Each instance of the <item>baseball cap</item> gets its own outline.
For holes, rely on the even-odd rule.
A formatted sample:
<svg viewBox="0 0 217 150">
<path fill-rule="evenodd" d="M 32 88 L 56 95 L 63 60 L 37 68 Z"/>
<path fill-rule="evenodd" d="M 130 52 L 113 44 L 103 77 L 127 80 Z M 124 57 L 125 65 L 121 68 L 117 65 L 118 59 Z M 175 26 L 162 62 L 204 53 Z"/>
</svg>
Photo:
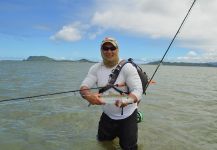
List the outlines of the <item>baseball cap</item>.
<svg viewBox="0 0 217 150">
<path fill-rule="evenodd" d="M 113 44 L 116 48 L 118 48 L 118 44 L 116 40 L 114 38 L 110 37 L 107 37 L 102 41 L 101 46 L 105 43 L 109 43 Z"/>
</svg>

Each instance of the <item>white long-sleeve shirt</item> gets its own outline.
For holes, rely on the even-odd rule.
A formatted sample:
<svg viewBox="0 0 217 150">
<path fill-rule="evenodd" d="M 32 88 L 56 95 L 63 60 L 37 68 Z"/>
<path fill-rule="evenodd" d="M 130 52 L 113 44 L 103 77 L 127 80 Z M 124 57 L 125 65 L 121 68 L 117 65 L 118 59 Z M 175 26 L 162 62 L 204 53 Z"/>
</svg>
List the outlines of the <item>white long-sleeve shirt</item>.
<svg viewBox="0 0 217 150">
<path fill-rule="evenodd" d="M 126 63 L 123 67 L 115 83 L 115 84 L 122 83 L 126 83 L 129 89 L 130 93 L 134 94 L 137 98 L 139 100 L 141 99 L 142 93 L 142 84 L 139 76 L 136 69 L 131 63 Z M 95 85 L 99 87 L 102 87 L 107 85 L 109 78 L 110 73 L 111 75 L 112 70 L 116 68 L 116 65 L 112 68 L 107 68 L 102 62 L 94 64 L 90 69 L 86 77 L 83 81 L 81 85 L 82 86 L 86 86 L 89 88 L 93 87 Z M 137 107 L 137 103 L 133 103 L 123 108 L 123 114 L 121 114 L 122 108 L 120 108 L 114 105 L 108 104 L 102 105 L 103 112 L 109 116 L 111 118 L 117 120 L 126 118 L 132 114 Z M 111 93 L 117 92 L 112 88 L 107 91 L 104 93 L 109 92 L 113 92 Z"/>
</svg>

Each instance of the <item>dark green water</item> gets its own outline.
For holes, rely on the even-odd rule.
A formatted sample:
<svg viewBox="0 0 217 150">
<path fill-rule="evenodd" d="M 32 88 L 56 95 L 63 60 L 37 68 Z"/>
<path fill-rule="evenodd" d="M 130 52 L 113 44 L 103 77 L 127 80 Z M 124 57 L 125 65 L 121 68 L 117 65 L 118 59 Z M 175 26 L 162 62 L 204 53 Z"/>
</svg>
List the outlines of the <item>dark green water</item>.
<svg viewBox="0 0 217 150">
<path fill-rule="evenodd" d="M 156 84 L 151 85 L 139 106 L 139 110 L 144 113 L 144 121 L 139 124 L 139 150 L 217 150 L 217 68 L 199 67 L 189 67 L 161 66 L 155 78 Z M 119 149 L 117 139 L 112 143 L 99 144 L 95 139 L 97 130 L 98 120 L 102 109 L 98 106 L 87 107 L 87 102 L 78 96 L 70 93 L 69 94 L 59 95 L 16 102 L 6 102 L 0 104 L 0 150 L 92 150 L 115 149 Z M 79 89 L 80 84 L 92 64 L 86 63 L 54 62 L 0 62 L 0 99 L 20 97 Z M 145 65 L 143 67 L 149 75 L 152 74 L 156 66 L 151 66 Z"/>
</svg>

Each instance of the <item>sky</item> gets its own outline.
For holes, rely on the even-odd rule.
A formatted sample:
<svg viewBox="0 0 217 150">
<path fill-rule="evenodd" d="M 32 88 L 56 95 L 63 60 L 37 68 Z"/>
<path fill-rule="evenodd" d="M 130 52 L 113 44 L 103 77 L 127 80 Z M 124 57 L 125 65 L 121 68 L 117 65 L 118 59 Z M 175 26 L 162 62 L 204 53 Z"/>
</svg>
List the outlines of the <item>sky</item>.
<svg viewBox="0 0 217 150">
<path fill-rule="evenodd" d="M 125 59 L 130 58 L 146 62 L 160 60 L 165 52 L 185 16 L 193 1 L 194 0 L 99 0 L 33 0 L 29 1 L 25 0 L 0 0 L 0 60 L 20 60 L 25 59 L 30 56 L 46 56 L 60 60 L 64 59 L 73 60 L 84 58 L 92 60 L 101 60 L 100 47 L 101 41 L 106 37 L 113 37 L 118 41 L 120 52 L 120 57 Z M 166 56 L 164 61 L 191 62 L 217 62 L 217 0 L 197 0 L 190 14 Z"/>
</svg>

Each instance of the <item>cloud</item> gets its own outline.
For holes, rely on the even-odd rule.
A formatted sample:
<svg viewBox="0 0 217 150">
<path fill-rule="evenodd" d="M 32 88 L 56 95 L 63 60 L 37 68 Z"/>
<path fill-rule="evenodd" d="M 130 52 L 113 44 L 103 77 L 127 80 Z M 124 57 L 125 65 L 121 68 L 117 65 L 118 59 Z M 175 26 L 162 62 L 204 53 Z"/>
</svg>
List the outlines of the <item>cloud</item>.
<svg viewBox="0 0 217 150">
<path fill-rule="evenodd" d="M 172 39 L 185 16 L 193 1 L 194 0 L 122 0 L 118 0 L 114 2 L 113 0 L 95 0 L 95 7 L 90 11 L 87 11 L 93 13 L 85 25 L 81 23 L 75 23 L 65 26 L 53 36 L 50 38 L 56 40 L 65 40 L 71 42 L 77 41 L 86 38 L 93 39 L 107 30 L 111 30 L 130 34 L 130 35 L 143 37 L 154 39 Z M 179 47 L 188 48 L 192 51 L 184 56 L 189 61 L 191 57 L 193 60 L 201 58 L 201 60 L 215 59 L 217 54 L 217 27 L 217 8 L 216 10 L 217 0 L 209 0 L 209 2 L 201 0 L 197 0 L 192 10 L 176 40 Z M 196 56 L 198 50 L 202 52 Z M 190 55 L 195 51 L 194 55 Z"/>
<path fill-rule="evenodd" d="M 119 0 L 114 3 L 112 0 L 95 0 L 100 2 L 97 6 L 95 13 L 93 14 L 92 23 L 93 25 L 98 26 L 105 29 L 111 29 L 122 32 L 127 33 L 133 34 L 135 36 L 143 36 L 148 37 L 154 39 L 163 39 L 167 38 L 170 39 L 173 37 L 185 16 L 193 1 L 194 0 L 132 0 L 128 1 L 124 0 Z M 205 60 L 211 59 L 216 59 L 217 51 L 217 37 L 216 39 L 217 31 L 217 15 L 216 17 L 217 11 L 216 7 L 217 5 L 217 0 L 209 0 L 209 2 L 200 0 L 197 0 L 192 10 L 176 40 L 179 47 L 187 48 L 191 49 L 195 51 L 202 51 L 201 56 L 189 56 L 189 54 L 186 55 L 186 59 L 195 58 Z"/>
<path fill-rule="evenodd" d="M 92 19 L 92 24 L 107 29 L 111 29 L 131 33 L 135 35 L 143 36 L 147 36 L 151 38 L 169 38 L 173 37 L 185 16 L 193 1 L 193 0 L 152 0 L 132 0 L 128 1 L 124 0 L 119 0 L 115 3 L 110 0 L 100 0 L 100 5 L 98 5 Z M 184 42 L 182 44 L 187 46 L 204 49 L 213 49 L 213 45 L 216 47 L 217 38 L 215 38 L 217 31 L 217 16 L 215 15 L 217 12 L 216 5 L 217 7 L 217 0 L 209 0 L 209 4 L 205 1 L 197 0 L 190 14 L 179 35 L 179 40 Z M 200 46 L 196 46 L 199 42 Z M 191 44 L 192 40 L 195 43 Z"/>
<path fill-rule="evenodd" d="M 183 16 L 187 10 L 188 6 L 190 5 L 189 1 L 185 1 L 175 0 L 171 1 L 167 0 L 132 0 L 130 1 L 120 0 L 114 3 L 110 0 L 102 0 L 101 4 L 94 14 L 91 22 L 95 25 L 106 28 L 111 28 L 115 30 L 120 30 L 126 32 L 133 33 L 139 35 L 148 36 L 152 38 L 165 38 L 172 37 L 177 29 Z"/>
<path fill-rule="evenodd" d="M 174 34 L 178 28 L 191 3 L 191 0 L 182 0 L 184 1 L 176 0 L 172 0 L 174 1 L 168 0 L 119 0 L 114 3 L 112 0 L 95 0 L 95 4 L 96 6 L 92 12 L 92 19 L 91 17 L 88 24 L 92 28 L 98 27 L 100 29 L 93 32 L 89 34 L 87 30 L 83 32 L 88 34 L 85 35 L 91 35 L 90 37 L 94 38 L 95 36 L 100 34 L 107 29 L 113 29 L 113 30 L 126 32 L 141 36 L 147 36 L 153 38 L 171 38 Z M 67 25 L 62 28 L 68 28 L 72 29 L 76 31 L 80 31 L 80 30 L 78 25 Z M 62 31 L 63 29 L 58 32 L 58 33 Z M 84 36 L 84 34 L 82 35 L 79 36 Z"/>
<path fill-rule="evenodd" d="M 189 51 L 187 55 L 190 57 L 194 57 L 198 55 L 195 51 Z"/>
<path fill-rule="evenodd" d="M 79 22 L 75 22 L 75 23 L 69 25 L 63 26 L 61 30 L 59 31 L 54 35 L 50 37 L 50 39 L 55 40 L 60 40 L 72 42 L 77 41 L 81 39 L 82 39 L 82 35 L 83 33 L 82 29 L 88 28 L 87 27 L 83 25 Z"/>
<path fill-rule="evenodd" d="M 102 34 L 105 30 L 103 28 L 99 28 L 94 31 L 90 31 L 89 33 L 86 34 L 88 34 L 88 38 L 91 39 L 95 39 L 98 35 Z"/>
<path fill-rule="evenodd" d="M 202 53 L 200 54 L 194 51 L 191 51 L 187 53 L 186 56 L 182 57 L 178 57 L 177 60 L 181 62 L 213 62 L 217 60 L 217 55 L 216 51 L 211 51 L 204 53 Z"/>
</svg>

